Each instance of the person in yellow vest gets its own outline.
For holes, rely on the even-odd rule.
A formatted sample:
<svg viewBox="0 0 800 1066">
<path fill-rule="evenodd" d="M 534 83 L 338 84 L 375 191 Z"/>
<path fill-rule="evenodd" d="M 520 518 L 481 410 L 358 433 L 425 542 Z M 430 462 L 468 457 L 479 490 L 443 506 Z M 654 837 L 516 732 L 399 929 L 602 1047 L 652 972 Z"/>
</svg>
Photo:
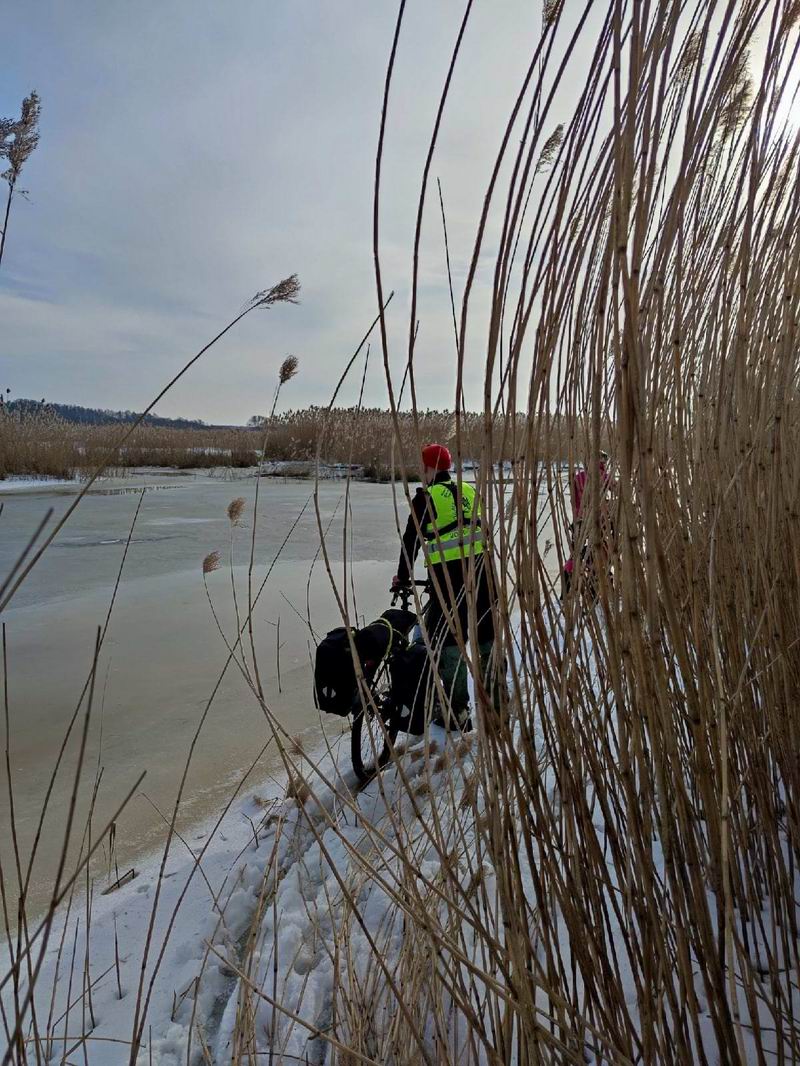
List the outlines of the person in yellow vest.
<svg viewBox="0 0 800 1066">
<path fill-rule="evenodd" d="M 486 675 L 494 643 L 494 627 L 491 606 L 491 594 L 483 556 L 485 544 L 480 519 L 480 506 L 473 485 L 462 481 L 460 485 L 451 475 L 452 458 L 448 449 L 441 444 L 429 444 L 421 450 L 425 488 L 419 488 L 412 501 L 412 510 L 403 537 L 397 572 L 392 582 L 393 590 L 409 583 L 416 558 L 421 547 L 432 586 L 429 605 L 425 620 L 428 633 L 439 656 L 439 671 L 459 727 L 469 721 L 469 703 L 466 668 L 459 651 L 454 630 L 458 623 L 464 641 L 468 639 L 468 603 L 464 592 L 465 582 L 474 583 L 479 653 L 482 675 Z M 436 587 L 442 590 L 443 603 L 436 592 Z"/>
</svg>

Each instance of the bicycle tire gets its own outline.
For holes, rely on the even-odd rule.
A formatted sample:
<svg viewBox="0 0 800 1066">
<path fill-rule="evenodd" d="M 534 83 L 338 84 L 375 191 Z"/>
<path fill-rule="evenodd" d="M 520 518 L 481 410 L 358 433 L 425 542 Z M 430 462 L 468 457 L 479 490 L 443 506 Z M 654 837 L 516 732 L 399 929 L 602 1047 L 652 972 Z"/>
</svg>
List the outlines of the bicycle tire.
<svg viewBox="0 0 800 1066">
<path fill-rule="evenodd" d="M 377 730 L 364 730 L 365 717 L 374 721 L 375 715 L 368 709 L 367 716 L 360 710 L 354 716 L 351 734 L 351 761 L 355 772 L 360 781 L 365 782 L 371 779 L 389 760 L 392 746 L 397 735 L 397 729 L 393 729 L 390 723 L 386 725 L 386 734 L 376 722 Z M 373 757 L 377 751 L 377 760 Z"/>
<path fill-rule="evenodd" d="M 354 709 L 351 733 L 351 761 L 354 771 L 361 782 L 365 782 L 386 765 L 391 755 L 391 747 L 396 739 L 399 730 L 395 725 L 388 702 L 388 670 L 382 669 L 370 686 L 372 699 L 365 708 L 360 697 L 356 698 L 358 706 Z M 376 716 L 376 708 L 387 708 L 387 716 Z"/>
</svg>

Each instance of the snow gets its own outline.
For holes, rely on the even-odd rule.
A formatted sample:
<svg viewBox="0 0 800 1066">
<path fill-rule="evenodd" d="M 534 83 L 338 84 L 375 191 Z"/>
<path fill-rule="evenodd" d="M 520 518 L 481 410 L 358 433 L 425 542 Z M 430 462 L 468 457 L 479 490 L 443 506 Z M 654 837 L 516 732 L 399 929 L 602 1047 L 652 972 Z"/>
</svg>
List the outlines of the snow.
<svg viewBox="0 0 800 1066">
<path fill-rule="evenodd" d="M 58 1061 L 69 1060 L 76 1033 L 91 1031 L 85 1046 L 90 1066 L 111 1066 L 126 1060 L 132 1035 L 143 950 L 158 888 L 159 893 L 144 989 L 153 981 L 139 1062 L 173 1066 L 201 1053 L 201 1040 L 224 1059 L 236 1018 L 238 988 L 236 974 L 254 917 L 277 885 L 277 890 L 257 929 L 258 942 L 254 956 L 261 970 L 271 967 L 275 943 L 279 959 L 278 998 L 319 1019 L 330 999 L 333 966 L 318 942 L 336 919 L 336 906 L 325 907 L 338 893 L 341 879 L 355 876 L 352 855 L 365 846 L 365 833 L 356 823 L 360 815 L 377 823 L 399 794 L 396 770 L 390 770 L 359 793 L 344 745 L 307 754 L 318 770 L 312 793 L 303 804 L 286 793 L 285 781 L 258 788 L 232 804 L 227 812 L 173 843 L 159 887 L 160 852 L 138 865 L 132 880 L 104 895 L 105 882 L 93 885 L 89 902 L 90 932 L 86 967 L 86 900 L 76 895 L 55 920 L 37 985 L 37 1017 L 43 1039 L 49 1027 L 50 1042 L 44 1049 Z M 391 901 L 379 888 L 363 885 L 366 926 L 377 930 L 385 920 Z M 274 1034 L 285 1050 L 306 1048 L 309 1030 L 277 1013 Z M 426 761 L 420 741 L 404 757 L 416 782 Z M 271 1008 L 264 1002 L 260 1016 L 270 1032 Z M 4 945 L 1 969 L 8 971 L 8 946 Z M 8 1009 L 10 986 L 1 993 Z M 91 1004 L 82 989 L 91 984 Z M 115 940 L 118 945 L 119 983 L 117 979 Z M 163 961 L 154 966 L 163 947 Z"/>
<path fill-rule="evenodd" d="M 86 970 L 86 904 L 78 899 L 55 923 L 38 987 L 37 1014 L 41 1030 L 49 1016 L 52 1042 L 43 1059 L 78 1061 L 76 1034 L 91 1030 L 80 1060 L 91 1066 L 114 1066 L 128 1061 L 143 953 L 156 895 L 160 892 L 145 970 L 144 995 L 151 988 L 141 1029 L 140 1066 L 241 1060 L 327 1064 L 336 1061 L 332 1041 L 366 1031 L 373 1061 L 387 1062 L 400 1029 L 415 1022 L 398 1016 L 395 983 L 408 982 L 408 957 L 428 957 L 432 949 L 423 932 L 407 923 L 401 899 L 423 900 L 438 930 L 453 916 L 438 887 L 455 877 L 467 900 L 480 883 L 481 914 L 502 935 L 497 878 L 486 843 L 486 808 L 476 787 L 477 736 L 454 736 L 432 726 L 427 739 L 406 738 L 397 763 L 359 789 L 350 768 L 345 734 L 333 745 L 293 756 L 293 784 L 279 783 L 249 791 L 216 820 L 173 843 L 159 886 L 160 855 L 141 865 L 134 879 L 106 896 L 98 883 L 90 899 L 91 927 Z M 581 897 L 574 908 L 551 904 L 559 967 L 574 980 L 576 1002 L 583 1001 L 580 962 L 584 926 L 601 896 L 610 921 L 596 942 L 605 943 L 611 976 L 621 987 L 629 1032 L 638 1032 L 640 997 L 629 952 L 646 940 L 634 906 L 624 899 L 626 880 L 614 866 L 612 836 L 587 778 L 586 797 L 596 847 L 606 856 L 608 876 L 591 903 Z M 485 1011 L 487 985 L 476 972 L 486 967 L 485 942 L 467 920 L 459 928 L 461 989 L 470 988 L 468 1005 L 455 992 L 441 1008 L 447 1021 L 441 1033 L 431 1012 L 420 1011 L 421 1037 L 438 1061 L 490 1062 L 486 1049 L 469 1045 L 466 1009 Z M 716 1038 L 705 1005 L 706 990 L 697 978 L 699 1029 L 709 1061 L 715 1061 Z M 744 995 L 738 996 L 746 1061 L 757 1061 L 747 1025 L 754 1021 Z M 533 872 L 523 849 L 516 850 L 530 907 L 536 906 Z M 543 763 L 542 784 L 548 805 L 557 810 L 560 800 L 552 768 Z M 587 1025 L 583 1033 L 585 1062 L 608 1062 Z M 660 841 L 652 840 L 652 873 L 663 885 L 667 881 Z M 756 1006 L 765 1045 L 772 1020 L 767 995 Z M 763 944 L 753 929 L 749 960 L 758 967 Z M 552 1008 L 543 989 L 537 989 L 536 1004 L 544 1012 Z M 400 856 L 414 855 L 414 882 Z M 766 900 L 763 929 L 775 929 Z M 788 982 L 795 1012 L 800 1010 L 797 989 Z M 115 936 L 119 945 L 119 986 L 115 962 Z M 715 901 L 709 888 L 709 913 L 715 915 Z M 693 1031 L 687 1038 L 698 1052 Z"/>
<path fill-rule="evenodd" d="M 92 1065 L 122 1062 L 121 1045 L 110 1041 L 130 1040 L 142 953 L 159 878 L 160 855 L 155 855 L 136 868 L 136 876 L 119 889 L 103 896 L 103 885 L 96 885 L 90 899 L 91 924 L 88 970 L 83 966 L 86 949 L 86 900 L 77 898 L 59 917 L 52 932 L 38 985 L 38 1016 L 56 1019 L 49 1029 L 55 1040 L 52 1053 L 68 1058 L 73 1035 L 91 1028 L 88 1050 Z M 244 815 L 256 819 L 261 812 L 257 796 L 251 795 L 222 818 L 215 834 L 211 825 L 199 828 L 181 842 L 176 840 L 164 871 L 155 923 L 152 956 L 166 942 L 165 960 L 156 975 L 146 1033 L 157 1032 L 163 1063 L 173 1061 L 166 1051 L 180 1049 L 183 1029 L 171 1021 L 173 998 L 192 985 L 205 951 L 205 940 L 224 946 L 230 929 L 236 929 L 243 912 L 240 900 L 242 876 L 253 856 L 258 854 L 251 827 Z M 199 1010 L 211 1002 L 228 978 L 215 959 L 207 969 Z M 91 1008 L 86 997 L 80 1001 L 88 971 L 92 995 Z M 183 896 L 172 930 L 168 929 L 170 917 Z M 119 985 L 115 962 L 115 938 L 119 949 Z M 230 915 L 216 900 L 229 897 Z M 49 1010 L 50 992 L 54 989 L 54 1006 Z"/>
<path fill-rule="evenodd" d="M 13 475 L 5 479 L 0 479 L 0 493 L 5 493 L 35 490 L 47 490 L 56 488 L 73 487 L 81 483 L 80 478 L 65 479 L 47 478 L 30 478 Z"/>
<path fill-rule="evenodd" d="M 360 464 L 330 463 L 321 462 L 318 466 L 314 460 L 264 460 L 260 470 L 261 476 L 270 477 L 282 476 L 291 477 L 313 478 L 317 475 L 322 479 L 344 479 L 348 477 L 360 478 L 363 472 L 363 468 Z"/>
</svg>

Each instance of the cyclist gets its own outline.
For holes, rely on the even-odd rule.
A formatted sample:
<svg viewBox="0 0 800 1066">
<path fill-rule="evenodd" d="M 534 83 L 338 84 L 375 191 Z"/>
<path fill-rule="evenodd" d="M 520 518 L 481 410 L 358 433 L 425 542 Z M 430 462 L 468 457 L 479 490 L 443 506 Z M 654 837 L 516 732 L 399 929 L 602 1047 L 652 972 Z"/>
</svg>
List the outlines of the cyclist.
<svg viewBox="0 0 800 1066">
<path fill-rule="evenodd" d="M 484 554 L 484 537 L 480 522 L 480 510 L 474 487 L 466 482 L 458 484 L 451 474 L 452 459 L 449 450 L 441 444 L 429 444 L 421 450 L 425 487 L 417 490 L 403 538 L 397 573 L 391 582 L 393 590 L 409 584 L 415 561 L 421 546 L 431 585 L 431 596 L 426 618 L 426 627 L 434 648 L 439 651 L 439 672 L 458 726 L 462 726 L 470 719 L 466 668 L 457 645 L 456 625 L 466 642 L 468 638 L 468 598 L 464 592 L 467 582 L 473 587 L 477 614 L 477 641 L 482 676 L 486 676 L 494 644 L 494 627 L 491 606 L 491 597 Z"/>
</svg>

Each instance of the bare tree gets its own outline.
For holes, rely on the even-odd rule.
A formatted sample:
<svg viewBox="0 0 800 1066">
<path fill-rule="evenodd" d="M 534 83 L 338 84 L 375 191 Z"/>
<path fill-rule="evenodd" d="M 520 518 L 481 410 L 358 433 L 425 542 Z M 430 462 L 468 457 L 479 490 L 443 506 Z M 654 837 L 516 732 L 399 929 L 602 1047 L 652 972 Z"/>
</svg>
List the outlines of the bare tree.
<svg viewBox="0 0 800 1066">
<path fill-rule="evenodd" d="M 15 193 L 24 191 L 17 189 L 18 179 L 25 163 L 37 146 L 39 139 L 38 126 L 41 108 L 40 99 L 35 90 L 22 101 L 20 119 L 0 118 L 0 159 L 4 158 L 8 160 L 9 166 L 0 176 L 9 184 L 3 226 L 0 232 L 0 264 L 2 262 L 12 201 Z"/>
</svg>

